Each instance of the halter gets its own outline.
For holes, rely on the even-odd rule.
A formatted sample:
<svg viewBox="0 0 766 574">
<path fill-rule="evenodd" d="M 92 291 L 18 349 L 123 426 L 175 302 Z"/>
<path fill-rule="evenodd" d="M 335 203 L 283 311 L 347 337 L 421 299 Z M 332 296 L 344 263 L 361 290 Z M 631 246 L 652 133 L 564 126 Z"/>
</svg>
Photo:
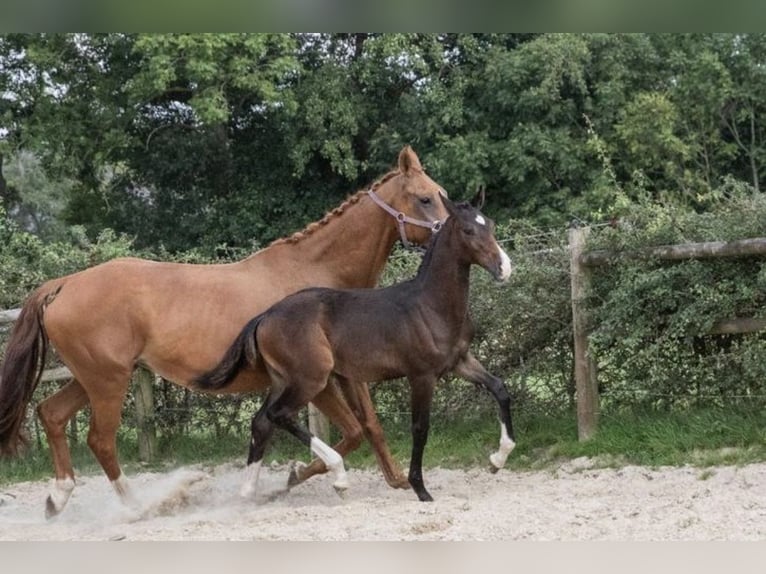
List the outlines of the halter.
<svg viewBox="0 0 766 574">
<path fill-rule="evenodd" d="M 402 244 L 408 249 L 417 249 L 416 246 L 411 245 L 406 236 L 404 225 L 406 223 L 430 229 L 432 234 L 438 233 L 444 224 L 444 220 L 435 220 L 431 222 L 412 218 L 401 212 L 394 209 L 386 203 L 370 188 L 367 192 L 373 201 L 385 211 L 391 215 L 396 219 Z"/>
</svg>

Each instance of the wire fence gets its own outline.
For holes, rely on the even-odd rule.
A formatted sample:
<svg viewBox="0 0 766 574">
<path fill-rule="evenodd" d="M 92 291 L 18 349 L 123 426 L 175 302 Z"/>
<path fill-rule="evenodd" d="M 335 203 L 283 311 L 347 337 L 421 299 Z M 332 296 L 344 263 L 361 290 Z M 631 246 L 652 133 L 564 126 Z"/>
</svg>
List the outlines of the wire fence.
<svg viewBox="0 0 766 574">
<path fill-rule="evenodd" d="M 479 271 L 472 276 L 472 313 L 478 329 L 472 350 L 487 369 L 504 379 L 513 397 L 515 415 L 549 415 L 574 412 L 576 398 L 573 364 L 569 247 L 566 228 L 541 229 L 522 222 L 513 222 L 502 228 L 499 240 L 509 251 L 516 271 L 507 285 L 499 286 Z M 260 406 L 260 395 L 215 397 L 196 393 L 160 379 L 155 385 L 153 423 L 160 435 L 207 433 L 215 435 L 237 434 L 249 428 L 250 418 Z M 695 374 L 686 375 L 692 380 L 680 385 L 661 381 L 635 388 L 620 383 L 620 365 L 611 364 L 609 356 L 603 356 L 602 377 L 599 381 L 603 408 L 619 408 L 639 404 L 659 405 L 720 404 L 742 403 L 766 405 L 766 389 L 751 382 L 749 386 L 730 384 L 716 386 L 709 375 L 712 366 L 705 365 L 706 381 L 694 380 Z M 494 417 L 497 406 L 488 394 L 461 380 L 449 378 L 437 386 L 433 404 L 433 419 L 447 422 L 460 418 Z M 385 424 L 409 428 L 409 388 L 405 380 L 372 385 L 372 394 L 379 418 Z M 414 275 L 420 256 L 398 249 L 393 252 L 381 283 L 389 284 Z M 87 408 L 73 418 L 70 427 L 70 439 L 84 441 L 89 415 Z M 135 401 L 131 395 L 125 405 L 122 433 L 136 433 Z M 33 403 L 54 392 L 61 382 L 49 381 L 40 385 Z M 43 438 L 36 417 L 31 416 L 29 432 L 42 444 Z M 594 232 L 614 228 L 614 222 L 587 223 Z M 4 346 L 9 330 L 7 325 L 0 325 L 0 345 Z M 52 355 L 47 367 L 60 366 Z"/>
</svg>

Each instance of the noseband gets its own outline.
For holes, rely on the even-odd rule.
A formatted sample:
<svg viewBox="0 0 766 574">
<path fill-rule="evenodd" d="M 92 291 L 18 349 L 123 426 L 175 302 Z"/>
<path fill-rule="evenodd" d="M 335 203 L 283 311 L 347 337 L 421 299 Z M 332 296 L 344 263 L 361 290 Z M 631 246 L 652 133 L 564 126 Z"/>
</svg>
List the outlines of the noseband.
<svg viewBox="0 0 766 574">
<path fill-rule="evenodd" d="M 444 224 L 444 220 L 436 220 L 431 222 L 412 218 L 401 212 L 394 209 L 386 203 L 371 189 L 366 191 L 373 201 L 385 211 L 394 217 L 397 222 L 401 240 L 405 248 L 410 249 L 417 249 L 409 241 L 406 236 L 404 225 L 406 223 L 430 229 L 432 234 L 438 233 Z"/>
</svg>

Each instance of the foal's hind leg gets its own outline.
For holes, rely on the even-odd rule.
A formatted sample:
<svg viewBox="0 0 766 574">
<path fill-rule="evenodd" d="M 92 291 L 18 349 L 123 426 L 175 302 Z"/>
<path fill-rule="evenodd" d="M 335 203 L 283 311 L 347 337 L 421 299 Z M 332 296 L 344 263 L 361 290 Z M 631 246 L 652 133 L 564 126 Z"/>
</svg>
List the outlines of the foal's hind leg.
<svg viewBox="0 0 766 574">
<path fill-rule="evenodd" d="M 343 380 L 342 384 L 343 398 L 328 384 L 328 389 L 312 401 L 333 423 L 342 428 L 344 438 L 333 448 L 344 457 L 359 446 L 361 442 L 360 434 L 362 430 L 371 444 L 379 466 L 387 483 L 394 488 L 410 489 L 410 483 L 391 454 L 373 406 L 368 385 Z M 315 459 L 308 465 L 297 465 L 291 473 L 287 486 L 293 486 L 317 474 L 328 471 L 321 459 Z"/>
<path fill-rule="evenodd" d="M 69 499 L 75 484 L 70 452 L 65 432 L 67 423 L 73 415 L 88 403 L 88 398 L 85 391 L 78 381 L 72 380 L 54 394 L 47 398 L 38 405 L 37 411 L 46 434 L 54 465 L 56 481 L 53 488 L 46 500 L 46 517 L 51 518 L 62 511 Z"/>
<path fill-rule="evenodd" d="M 329 381 L 325 388 L 310 400 L 318 409 L 329 418 L 332 423 L 341 429 L 343 437 L 340 442 L 335 445 L 334 450 L 343 457 L 348 453 L 358 448 L 361 443 L 363 435 L 362 427 L 356 417 L 347 404 L 333 380 Z M 313 460 L 307 465 L 299 464 L 294 467 L 288 479 L 288 487 L 294 486 L 317 474 L 326 473 L 328 469 L 321 457 Z"/>
<path fill-rule="evenodd" d="M 261 407 L 253 418 L 251 424 L 251 439 L 247 463 L 246 478 L 240 490 L 240 495 L 246 498 L 251 496 L 256 492 L 258 479 L 263 457 L 267 446 L 273 433 L 274 425 L 266 415 L 266 410 L 272 400 L 272 395 L 269 395 L 266 399 Z"/>
<path fill-rule="evenodd" d="M 412 487 L 420 501 L 433 501 L 432 497 L 425 488 L 422 473 L 422 465 L 423 455 L 428 436 L 430 424 L 430 411 L 434 387 L 437 379 L 429 375 L 418 377 L 410 377 L 412 422 L 412 451 L 408 478 Z"/>
<path fill-rule="evenodd" d="M 495 472 L 504 466 L 508 456 L 515 446 L 515 437 L 512 424 L 510 409 L 511 400 L 503 381 L 488 372 L 469 351 L 456 365 L 454 372 L 472 383 L 485 387 L 494 397 L 499 407 L 501 434 L 498 452 L 490 454 L 491 470 Z"/>
<path fill-rule="evenodd" d="M 286 388 L 266 409 L 266 416 L 277 426 L 287 431 L 297 438 L 304 444 L 309 447 L 314 454 L 319 457 L 335 476 L 334 488 L 341 492 L 349 487 L 348 480 L 341 454 L 312 434 L 295 420 L 295 416 L 300 408 L 306 405 L 308 401 L 303 400 L 301 391 L 295 390 L 301 386 L 296 385 Z"/>
</svg>

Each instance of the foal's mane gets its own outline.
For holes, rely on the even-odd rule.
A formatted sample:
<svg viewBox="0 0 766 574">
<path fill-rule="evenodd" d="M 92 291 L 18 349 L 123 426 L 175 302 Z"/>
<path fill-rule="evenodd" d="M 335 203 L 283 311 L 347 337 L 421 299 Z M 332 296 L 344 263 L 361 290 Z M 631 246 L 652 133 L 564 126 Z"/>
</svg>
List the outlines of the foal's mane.
<svg viewBox="0 0 766 574">
<path fill-rule="evenodd" d="M 359 202 L 367 193 L 368 189 L 363 189 L 350 196 L 340 205 L 327 213 L 319 220 L 311 223 L 302 230 L 294 233 L 292 235 L 274 240 L 269 246 L 285 244 L 295 244 L 305 239 L 313 234 L 319 229 L 325 226 L 334 219 L 340 216 L 351 206 Z M 375 190 L 401 172 L 398 170 L 392 170 L 373 183 L 369 189 Z"/>
</svg>

